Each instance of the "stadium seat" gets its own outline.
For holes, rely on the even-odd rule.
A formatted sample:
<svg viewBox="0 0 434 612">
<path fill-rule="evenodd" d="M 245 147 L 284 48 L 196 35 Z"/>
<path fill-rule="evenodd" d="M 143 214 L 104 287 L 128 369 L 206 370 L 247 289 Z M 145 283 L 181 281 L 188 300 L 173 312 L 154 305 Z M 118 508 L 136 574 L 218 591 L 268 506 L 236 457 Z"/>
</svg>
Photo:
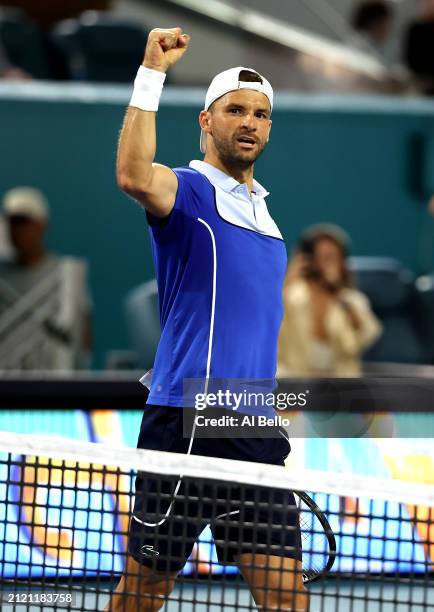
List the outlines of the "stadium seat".
<svg viewBox="0 0 434 612">
<path fill-rule="evenodd" d="M 395 259 L 382 257 L 352 257 L 350 261 L 350 268 L 354 275 L 357 287 L 367 295 L 374 310 L 381 320 L 384 327 L 383 335 L 364 356 L 364 360 L 370 362 L 379 362 L 421 364 L 434 363 L 434 275 L 422 277 L 415 282 L 412 273 L 404 267 Z M 160 335 L 157 285 L 154 279 L 134 289 L 127 296 L 125 302 L 125 313 L 130 345 L 136 355 L 137 367 L 148 369 L 152 367 Z"/>
<path fill-rule="evenodd" d="M 155 280 L 151 280 L 130 291 L 127 295 L 125 301 L 125 311 L 127 328 L 130 346 L 134 351 L 136 355 L 136 366 L 145 370 L 153 367 L 154 359 L 160 336 L 160 326 L 157 284 Z"/>
<path fill-rule="evenodd" d="M 22 69 L 37 79 L 52 79 L 52 74 L 49 61 L 45 47 L 43 35 L 36 27 L 33 23 L 20 9 L 10 8 L 0 8 L 0 40 L 4 47 L 11 64 Z"/>
<path fill-rule="evenodd" d="M 350 268 L 354 274 L 357 287 L 368 296 L 373 309 L 382 321 L 384 328 L 383 334 L 375 344 L 363 355 L 366 361 L 418 364 L 431 363 L 433 350 L 428 340 L 425 327 L 420 313 L 426 309 L 414 281 L 413 274 L 405 268 L 395 259 L 383 257 L 352 257 L 350 261 Z"/>
<path fill-rule="evenodd" d="M 132 83 L 145 48 L 147 32 L 145 28 L 134 23 L 122 21 L 106 13 L 94 11 L 87 11 L 81 15 L 79 19 L 69 19 L 58 24 L 52 34 L 55 43 L 62 53 L 66 55 L 72 79 L 99 82 L 121 82 Z"/>
</svg>

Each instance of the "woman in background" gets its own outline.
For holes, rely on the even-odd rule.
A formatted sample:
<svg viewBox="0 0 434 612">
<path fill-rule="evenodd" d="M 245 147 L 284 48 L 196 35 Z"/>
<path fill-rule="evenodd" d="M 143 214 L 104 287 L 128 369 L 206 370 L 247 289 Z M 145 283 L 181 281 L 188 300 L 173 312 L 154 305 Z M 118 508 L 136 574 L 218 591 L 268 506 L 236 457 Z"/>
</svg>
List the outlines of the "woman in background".
<svg viewBox="0 0 434 612">
<path fill-rule="evenodd" d="M 367 297 L 352 286 L 351 275 L 346 264 L 347 251 L 349 239 L 345 232 L 333 224 L 320 224 L 308 229 L 303 235 L 296 253 L 288 267 L 283 290 L 284 316 L 279 336 L 278 353 L 278 376 L 358 376 L 361 372 L 361 355 L 379 336 L 383 328 L 371 309 Z"/>
</svg>

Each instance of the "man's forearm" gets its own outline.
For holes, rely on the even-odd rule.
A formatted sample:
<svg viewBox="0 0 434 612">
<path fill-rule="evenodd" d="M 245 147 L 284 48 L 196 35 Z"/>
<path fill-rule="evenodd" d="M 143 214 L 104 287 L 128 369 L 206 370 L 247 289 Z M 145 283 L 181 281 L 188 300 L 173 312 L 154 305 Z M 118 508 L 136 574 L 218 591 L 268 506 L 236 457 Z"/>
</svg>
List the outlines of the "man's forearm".
<svg viewBox="0 0 434 612">
<path fill-rule="evenodd" d="M 152 164 L 154 160 L 156 149 L 156 134 L 155 117 L 166 76 L 164 71 L 154 69 L 142 65 L 139 69 L 135 80 L 133 93 L 121 133 L 119 144 L 117 168 L 117 178 L 121 187 L 128 191 L 132 188 L 142 190 L 150 183 L 152 176 Z"/>
<path fill-rule="evenodd" d="M 182 57 L 188 47 L 189 36 L 183 33 L 180 27 L 169 29 L 155 29 L 150 32 L 146 46 L 144 60 L 138 71 L 134 84 L 133 94 L 126 115 L 119 140 L 116 170 L 117 182 L 121 189 L 145 205 L 150 212 L 162 216 L 168 215 L 174 203 L 177 187 L 177 180 L 175 174 L 167 168 L 153 163 L 156 151 L 156 113 L 158 109 L 159 101 L 168 68 Z"/>
<path fill-rule="evenodd" d="M 181 58 L 188 46 L 189 37 L 182 33 L 181 27 L 171 29 L 154 29 L 149 34 L 143 63 L 139 69 L 134 84 L 134 90 L 121 132 L 119 141 L 116 172 L 117 182 L 121 189 L 143 205 L 149 213 L 162 218 L 169 215 L 174 205 L 178 186 L 177 176 L 172 170 L 161 164 L 153 164 L 156 151 L 156 114 L 167 70 L 173 64 Z"/>
</svg>

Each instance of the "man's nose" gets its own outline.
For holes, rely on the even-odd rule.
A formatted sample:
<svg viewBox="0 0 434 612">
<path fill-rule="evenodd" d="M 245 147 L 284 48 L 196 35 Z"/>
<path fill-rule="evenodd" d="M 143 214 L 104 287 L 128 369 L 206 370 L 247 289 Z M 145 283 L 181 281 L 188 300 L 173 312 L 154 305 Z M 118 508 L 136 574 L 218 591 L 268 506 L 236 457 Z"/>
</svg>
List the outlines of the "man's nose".
<svg viewBox="0 0 434 612">
<path fill-rule="evenodd" d="M 252 131 L 252 130 L 256 130 L 256 119 L 253 113 L 247 113 L 243 116 L 242 125 L 242 126 Z"/>
</svg>

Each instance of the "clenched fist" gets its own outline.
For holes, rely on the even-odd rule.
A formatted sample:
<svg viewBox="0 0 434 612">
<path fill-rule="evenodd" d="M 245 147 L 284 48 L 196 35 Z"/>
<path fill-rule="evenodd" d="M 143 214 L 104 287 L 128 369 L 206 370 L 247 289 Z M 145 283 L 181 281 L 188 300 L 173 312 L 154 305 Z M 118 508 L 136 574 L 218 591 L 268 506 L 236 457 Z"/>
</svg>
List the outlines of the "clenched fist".
<svg viewBox="0 0 434 612">
<path fill-rule="evenodd" d="M 171 65 L 175 64 L 184 54 L 188 46 L 190 38 L 187 34 L 183 34 L 180 27 L 168 29 L 153 29 L 149 34 L 143 64 L 145 67 L 165 73 Z"/>
</svg>

